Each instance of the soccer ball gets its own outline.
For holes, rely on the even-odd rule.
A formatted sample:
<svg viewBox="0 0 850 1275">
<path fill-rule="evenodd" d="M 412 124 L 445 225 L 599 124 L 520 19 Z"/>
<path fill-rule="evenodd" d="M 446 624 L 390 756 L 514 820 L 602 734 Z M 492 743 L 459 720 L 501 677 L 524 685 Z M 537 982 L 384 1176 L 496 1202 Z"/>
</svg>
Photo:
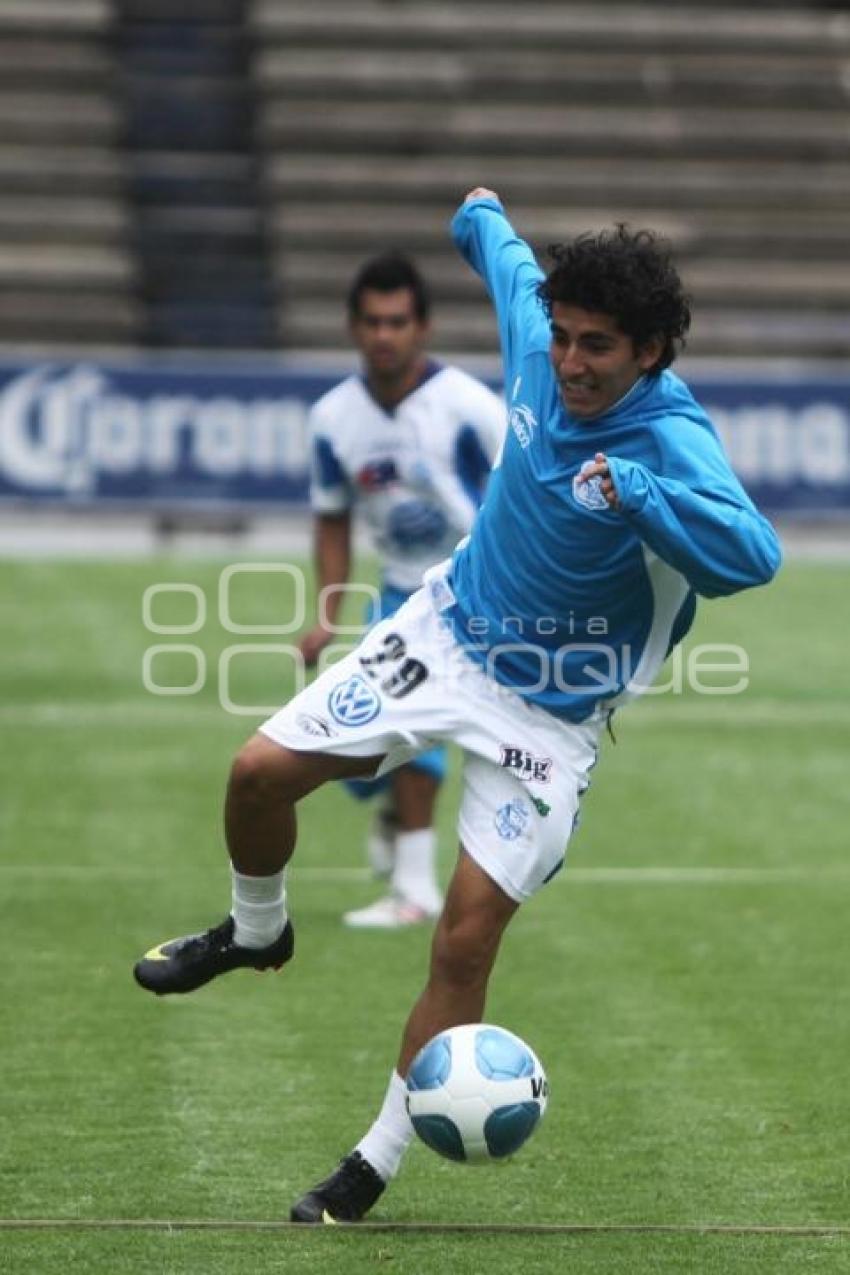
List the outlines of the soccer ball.
<svg viewBox="0 0 850 1275">
<path fill-rule="evenodd" d="M 406 1078 L 408 1111 L 416 1133 L 431 1148 L 450 1160 L 481 1163 L 510 1156 L 531 1136 L 545 1110 L 548 1096 L 548 1083 L 540 1061 L 528 1045 L 516 1035 L 500 1027 L 484 1024 L 467 1024 L 448 1029 L 432 1039 L 414 1058 Z"/>
</svg>

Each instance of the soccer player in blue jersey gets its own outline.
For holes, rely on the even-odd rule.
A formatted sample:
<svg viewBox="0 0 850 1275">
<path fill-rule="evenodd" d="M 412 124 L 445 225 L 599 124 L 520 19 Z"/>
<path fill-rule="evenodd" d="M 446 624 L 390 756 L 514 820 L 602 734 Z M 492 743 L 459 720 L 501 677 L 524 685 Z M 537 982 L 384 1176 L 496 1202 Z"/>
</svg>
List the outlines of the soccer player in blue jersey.
<svg viewBox="0 0 850 1275">
<path fill-rule="evenodd" d="M 647 231 L 585 235 L 555 251 L 553 270 L 544 278 L 529 247 L 516 236 L 494 192 L 476 188 L 452 223 L 456 244 L 487 285 L 499 323 L 510 424 L 503 454 L 471 535 L 399 611 L 370 631 L 359 648 L 268 721 L 235 760 L 226 803 L 226 826 L 235 882 L 232 914 L 213 930 L 158 945 L 135 966 L 138 982 L 158 994 L 191 990 L 230 968 L 279 966 L 292 955 L 292 927 L 285 910 L 283 867 L 295 844 L 295 802 L 329 778 L 386 772 L 440 739 L 454 738 L 465 752 L 464 789 L 459 818 L 460 854 L 433 937 L 429 978 L 404 1027 L 400 1053 L 376 1122 L 334 1172 L 292 1206 L 296 1222 L 355 1221 L 369 1210 L 397 1171 L 412 1134 L 402 1077 L 420 1046 L 447 1026 L 482 1020 L 487 985 L 503 932 L 519 906 L 558 872 L 603 729 L 615 709 L 649 687 L 666 656 L 692 623 L 697 595 L 720 596 L 769 582 L 781 562 L 777 536 L 737 482 L 709 420 L 682 381 L 669 370 L 689 326 L 689 307 L 666 247 Z M 323 738 L 303 729 L 320 721 Z"/>
<path fill-rule="evenodd" d="M 346 377 L 318 400 L 311 410 L 309 424 L 312 458 L 311 502 L 314 513 L 316 567 L 322 602 L 317 623 L 302 637 L 301 651 L 310 666 L 334 640 L 334 628 L 350 572 L 353 516 L 360 515 L 367 524 L 380 557 L 381 589 L 369 621 L 390 617 L 421 584 L 425 571 L 446 558 L 472 525 L 505 430 L 504 404 L 490 389 L 464 371 L 429 358 L 430 296 L 422 276 L 408 256 L 389 252 L 366 262 L 358 271 L 348 294 L 349 331 L 361 357 L 361 372 Z M 348 786 L 356 798 L 378 798 L 367 845 L 374 874 L 390 879 L 390 891 L 369 905 L 344 913 L 345 924 L 357 928 L 396 929 L 435 919 L 442 905 L 436 872 L 435 802 L 445 771 L 445 749 L 435 747 L 378 781 L 350 780 Z"/>
</svg>

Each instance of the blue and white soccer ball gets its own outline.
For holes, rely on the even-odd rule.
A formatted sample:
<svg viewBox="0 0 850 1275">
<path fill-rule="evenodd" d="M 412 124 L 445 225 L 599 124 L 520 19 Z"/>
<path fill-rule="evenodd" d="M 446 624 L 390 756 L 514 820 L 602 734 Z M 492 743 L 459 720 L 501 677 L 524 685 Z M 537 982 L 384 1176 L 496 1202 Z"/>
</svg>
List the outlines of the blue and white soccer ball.
<svg viewBox="0 0 850 1275">
<path fill-rule="evenodd" d="M 432 1039 L 415 1057 L 406 1076 L 408 1111 L 418 1137 L 439 1154 L 453 1160 L 479 1163 L 510 1156 L 524 1144 L 537 1126 L 547 1106 L 548 1083 L 540 1061 L 528 1045 L 516 1035 L 500 1027 L 484 1024 L 468 1024 L 446 1030 Z"/>
</svg>

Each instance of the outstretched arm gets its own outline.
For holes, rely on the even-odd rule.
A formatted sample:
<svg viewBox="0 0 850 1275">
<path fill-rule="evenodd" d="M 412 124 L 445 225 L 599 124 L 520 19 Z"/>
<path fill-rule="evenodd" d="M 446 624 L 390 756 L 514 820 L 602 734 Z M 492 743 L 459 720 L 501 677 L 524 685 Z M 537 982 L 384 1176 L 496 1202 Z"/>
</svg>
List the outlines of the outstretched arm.
<svg viewBox="0 0 850 1275">
<path fill-rule="evenodd" d="M 723 482 L 721 473 L 710 489 L 696 480 L 654 475 L 645 465 L 597 453 L 593 464 L 585 468 L 579 480 L 586 483 L 598 477 L 599 488 L 610 508 L 624 517 L 653 552 L 680 572 L 697 592 L 707 597 L 722 596 L 768 582 L 779 568 L 782 550 L 772 526 L 754 507 L 735 481 Z"/>
<path fill-rule="evenodd" d="M 484 280 L 496 312 L 506 379 L 509 386 L 521 357 L 531 350 L 547 351 L 549 343 L 549 323 L 543 306 L 537 295 L 537 288 L 543 277 L 531 248 L 517 236 L 506 215 L 497 194 L 486 187 L 475 187 L 468 194 L 452 222 L 453 238 L 463 256 Z"/>
</svg>

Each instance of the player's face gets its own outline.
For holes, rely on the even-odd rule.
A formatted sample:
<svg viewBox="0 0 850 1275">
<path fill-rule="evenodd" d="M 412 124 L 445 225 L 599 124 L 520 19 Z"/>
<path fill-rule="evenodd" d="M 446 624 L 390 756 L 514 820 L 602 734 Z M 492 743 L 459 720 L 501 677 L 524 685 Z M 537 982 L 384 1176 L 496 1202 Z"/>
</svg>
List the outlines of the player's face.
<svg viewBox="0 0 850 1275">
<path fill-rule="evenodd" d="M 410 372 L 421 356 L 428 334 L 428 324 L 417 317 L 414 296 L 410 289 L 402 288 L 390 293 L 367 289 L 361 293 L 359 310 L 351 323 L 352 336 L 363 358 L 368 374 L 376 380 L 392 380 L 403 377 Z"/>
<path fill-rule="evenodd" d="M 638 353 L 631 338 L 621 331 L 612 317 L 555 301 L 552 306 L 550 356 L 564 405 L 573 417 L 593 418 L 602 414 L 624 396 L 640 377 L 655 364 L 661 352 L 662 342 L 656 338 Z"/>
</svg>

